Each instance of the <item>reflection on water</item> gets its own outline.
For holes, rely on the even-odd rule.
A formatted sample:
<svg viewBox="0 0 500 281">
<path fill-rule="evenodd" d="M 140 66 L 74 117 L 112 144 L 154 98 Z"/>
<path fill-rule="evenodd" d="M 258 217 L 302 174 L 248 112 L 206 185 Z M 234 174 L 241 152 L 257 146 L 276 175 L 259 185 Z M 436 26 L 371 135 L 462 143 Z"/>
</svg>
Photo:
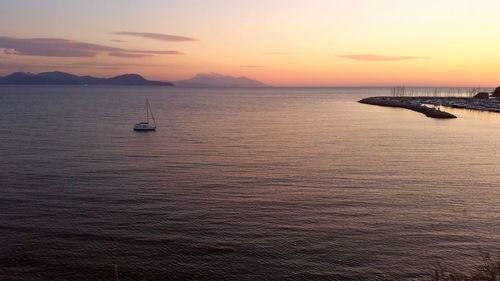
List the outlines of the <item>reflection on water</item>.
<svg viewBox="0 0 500 281">
<path fill-rule="evenodd" d="M 500 113 L 490 111 L 486 111 L 467 109 L 462 109 L 443 106 L 439 106 L 444 110 L 448 112 L 453 112 L 459 115 L 463 118 L 470 118 L 474 119 L 478 118 L 490 120 L 490 121 L 494 119 L 497 121 L 500 120 Z"/>
<path fill-rule="evenodd" d="M 13 280 L 113 280 L 115 263 L 119 265 L 122 280 L 153 280 L 284 279 L 363 280 L 410 279 L 428 271 L 439 257 L 446 256 L 458 263 L 468 262 L 477 256 L 477 245 L 500 250 L 500 178 L 496 169 L 500 164 L 500 153 L 497 148 L 500 120 L 498 114 L 449 109 L 460 118 L 453 120 L 434 120 L 412 111 L 357 104 L 359 98 L 386 94 L 387 89 L 174 89 L 158 87 L 127 88 L 123 87 L 0 87 L 0 161 L 2 184 L 0 191 L 0 251 L 1 275 Z M 145 134 L 132 132 L 132 126 L 144 116 L 144 98 L 149 97 L 158 125 L 157 132 Z"/>
</svg>

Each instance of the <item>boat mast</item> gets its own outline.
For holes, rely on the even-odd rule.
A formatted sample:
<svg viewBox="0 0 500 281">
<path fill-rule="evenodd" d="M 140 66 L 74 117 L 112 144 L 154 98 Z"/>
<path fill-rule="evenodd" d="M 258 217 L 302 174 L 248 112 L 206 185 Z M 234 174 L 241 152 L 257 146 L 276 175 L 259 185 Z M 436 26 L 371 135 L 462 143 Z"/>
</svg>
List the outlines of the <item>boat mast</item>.
<svg viewBox="0 0 500 281">
<path fill-rule="evenodd" d="M 154 125 L 156 128 L 156 122 L 154 117 L 153 112 L 149 104 L 149 101 L 148 103 L 148 107 L 151 114 L 151 116 L 153 120 Z"/>
<path fill-rule="evenodd" d="M 147 119 L 147 123 L 149 123 L 149 102 L 147 98 L 146 101 L 146 105 Z"/>
</svg>

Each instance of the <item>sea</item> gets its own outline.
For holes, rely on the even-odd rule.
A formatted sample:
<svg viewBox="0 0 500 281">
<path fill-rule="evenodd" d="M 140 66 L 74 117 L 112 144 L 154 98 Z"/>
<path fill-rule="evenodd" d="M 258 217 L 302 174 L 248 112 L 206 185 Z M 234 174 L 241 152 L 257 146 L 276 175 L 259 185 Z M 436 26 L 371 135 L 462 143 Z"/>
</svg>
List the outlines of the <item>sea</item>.
<svg viewBox="0 0 500 281">
<path fill-rule="evenodd" d="M 461 270 L 479 263 L 482 253 L 500 254 L 500 114 L 456 109 L 449 109 L 458 119 L 437 120 L 409 110 L 365 105 L 357 102 L 360 98 L 391 94 L 388 88 L 245 88 L 199 89 L 159 87 L 90 86 L 0 86 L 0 280 L 297 280 L 420 280 L 431 277 L 438 263 Z M 146 97 L 150 102 L 157 125 L 157 132 L 142 133 L 131 130 L 134 124 L 146 118 Z"/>
</svg>

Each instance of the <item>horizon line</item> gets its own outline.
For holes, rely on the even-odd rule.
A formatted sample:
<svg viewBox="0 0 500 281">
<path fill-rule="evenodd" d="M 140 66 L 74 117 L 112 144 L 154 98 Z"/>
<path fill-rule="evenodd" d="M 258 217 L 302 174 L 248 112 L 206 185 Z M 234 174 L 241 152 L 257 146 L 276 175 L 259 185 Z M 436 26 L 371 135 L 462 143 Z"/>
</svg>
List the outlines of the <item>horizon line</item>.
<svg viewBox="0 0 500 281">
<path fill-rule="evenodd" d="M 359 84 L 341 84 L 321 85 L 323 84 L 315 85 L 290 85 L 282 84 L 274 85 L 256 80 L 257 81 L 265 84 L 268 86 L 254 87 L 237 87 L 221 86 L 221 88 L 385 88 L 398 86 L 402 86 L 412 88 L 477 88 L 481 89 L 490 88 L 496 88 L 497 86 L 466 85 L 456 86 L 458 85 L 440 84 L 407 84 L 403 83 L 385 84 L 387 83 L 379 84 L 367 84 L 363 83 Z M 33 72 L 20 70 L 18 71 L 9 72 L 4 74 L 0 74 L 0 78 L 16 73 L 20 72 L 25 73 L 37 74 L 51 72 L 60 72 L 74 75 L 78 75 L 74 73 L 57 70 L 52 70 L 37 72 Z M 144 77 L 142 74 L 130 72 L 127 72 L 108 77 L 95 76 L 93 77 L 100 78 L 110 78 L 122 75 L 129 74 L 136 74 Z M 173 80 L 169 79 L 153 79 L 157 81 L 175 83 L 173 82 L 184 80 L 182 79 Z M 89 74 L 77 74 L 83 76 L 93 76 Z M 193 87 L 196 88 L 217 88 L 215 87 Z M 221 74 L 226 76 L 239 77 L 236 76 Z M 188 87 L 182 87 L 185 88 L 190 88 Z"/>
</svg>

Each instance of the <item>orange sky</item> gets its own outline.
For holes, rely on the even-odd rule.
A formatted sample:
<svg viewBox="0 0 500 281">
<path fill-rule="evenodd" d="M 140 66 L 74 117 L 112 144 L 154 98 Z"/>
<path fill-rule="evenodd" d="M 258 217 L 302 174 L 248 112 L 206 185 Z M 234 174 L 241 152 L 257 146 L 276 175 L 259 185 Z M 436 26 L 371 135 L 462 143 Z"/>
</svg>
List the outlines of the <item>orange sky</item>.
<svg viewBox="0 0 500 281">
<path fill-rule="evenodd" d="M 276 86 L 397 85 L 495 86 L 500 83 L 500 30 L 497 23 L 500 1 L 492 0 L 433 0 L 408 1 L 402 0 L 253 0 L 212 0 L 154 1 L 110 0 L 66 1 L 62 0 L 30 1 L 4 0 L 0 12 L 0 75 L 21 70 L 34 72 L 60 70 L 78 74 L 109 76 L 128 72 L 139 73 L 150 79 L 169 80 L 185 79 L 198 73 L 213 72 L 237 76 L 244 75 Z"/>
</svg>

